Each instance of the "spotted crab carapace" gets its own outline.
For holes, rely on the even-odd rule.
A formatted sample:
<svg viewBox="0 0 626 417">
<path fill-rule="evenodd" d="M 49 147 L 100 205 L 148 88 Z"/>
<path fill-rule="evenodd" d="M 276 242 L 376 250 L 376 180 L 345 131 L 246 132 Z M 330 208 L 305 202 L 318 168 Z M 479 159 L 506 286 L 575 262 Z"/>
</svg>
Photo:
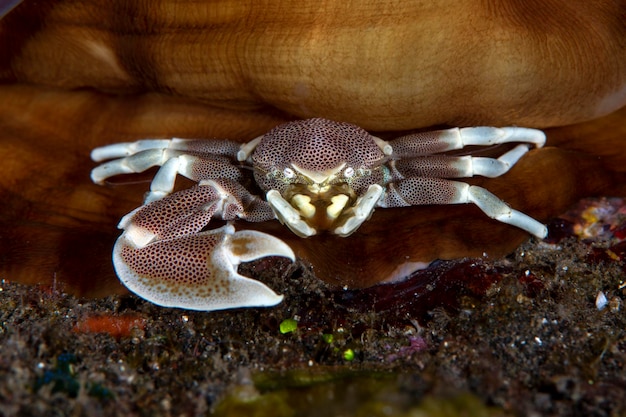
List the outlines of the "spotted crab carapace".
<svg viewBox="0 0 626 417">
<path fill-rule="evenodd" d="M 283 299 L 264 284 L 237 274 L 237 264 L 267 256 L 283 256 L 294 260 L 294 254 L 284 242 L 267 234 L 254 231 L 235 231 L 233 223 L 237 218 L 250 222 L 260 222 L 278 219 L 302 238 L 324 232 L 346 237 L 354 233 L 376 208 L 473 203 L 491 218 L 523 229 L 540 238 L 546 237 L 547 229 L 543 224 L 509 206 L 484 188 L 451 179 L 475 176 L 496 177 L 507 172 L 532 146 L 542 147 L 546 136 L 539 130 L 515 127 L 467 127 L 411 134 L 389 141 L 383 140 L 354 125 L 317 118 L 286 123 L 245 144 L 223 140 L 151 139 L 105 146 L 92 151 L 92 159 L 99 162 L 109 160 L 92 170 L 92 180 L 98 184 L 115 175 L 141 172 L 160 165 L 142 206 L 123 217 L 119 225 L 123 232 L 114 247 L 113 256 L 116 272 L 125 285 L 140 296 L 159 305 L 201 310 L 214 310 L 239 307 L 275 305 Z M 473 145 L 484 146 L 510 142 L 519 143 L 498 158 L 441 154 Z M 194 187 L 173 192 L 178 173 L 198 183 Z M 227 226 L 209 229 L 213 217 L 228 221 Z M 244 185 L 251 172 L 255 181 L 247 189 Z"/>
</svg>

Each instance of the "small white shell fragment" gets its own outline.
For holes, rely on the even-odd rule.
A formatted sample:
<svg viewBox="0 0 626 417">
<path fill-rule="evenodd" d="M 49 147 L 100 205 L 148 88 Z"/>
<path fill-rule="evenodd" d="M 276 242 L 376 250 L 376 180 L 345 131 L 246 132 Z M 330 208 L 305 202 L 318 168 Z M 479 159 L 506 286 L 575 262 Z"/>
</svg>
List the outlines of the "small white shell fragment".
<svg viewBox="0 0 626 417">
<path fill-rule="evenodd" d="M 599 311 L 603 310 L 607 304 L 609 302 L 608 301 L 603 291 L 599 291 L 596 297 L 596 302 L 595 300 L 596 307 Z"/>
</svg>

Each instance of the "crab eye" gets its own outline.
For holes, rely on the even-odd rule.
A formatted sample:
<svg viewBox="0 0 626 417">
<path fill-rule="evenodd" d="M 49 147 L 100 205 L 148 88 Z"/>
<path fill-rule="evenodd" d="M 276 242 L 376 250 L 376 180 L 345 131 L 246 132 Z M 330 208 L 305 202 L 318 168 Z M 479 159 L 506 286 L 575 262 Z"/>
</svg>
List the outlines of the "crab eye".
<svg viewBox="0 0 626 417">
<path fill-rule="evenodd" d="M 290 179 L 295 177 L 295 174 L 293 170 L 289 168 L 285 168 L 283 172 L 283 174 L 285 177 Z"/>
<path fill-rule="evenodd" d="M 349 167 L 344 170 L 344 177 L 349 178 L 353 177 L 355 172 L 354 173 L 354 169 L 351 167 Z"/>
</svg>

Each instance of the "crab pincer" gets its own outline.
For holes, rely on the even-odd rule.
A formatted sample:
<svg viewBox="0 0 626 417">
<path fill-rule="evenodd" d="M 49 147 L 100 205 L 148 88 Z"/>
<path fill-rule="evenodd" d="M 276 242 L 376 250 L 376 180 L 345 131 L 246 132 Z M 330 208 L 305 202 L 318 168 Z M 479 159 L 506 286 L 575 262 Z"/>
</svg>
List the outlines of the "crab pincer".
<svg viewBox="0 0 626 417">
<path fill-rule="evenodd" d="M 283 298 L 261 282 L 241 275 L 237 271 L 238 264 L 270 256 L 285 257 L 295 261 L 294 252 L 281 240 L 265 233 L 250 230 L 236 231 L 231 224 L 212 230 L 203 230 L 215 214 L 230 220 L 234 214 L 223 214 L 237 211 L 237 200 L 220 198 L 220 191 L 211 185 L 203 185 L 170 195 L 162 199 L 140 207 L 122 218 L 118 227 L 124 230 L 113 248 L 113 262 L 117 275 L 126 287 L 144 299 L 162 306 L 208 311 L 233 308 L 273 306 L 281 302 Z"/>
<path fill-rule="evenodd" d="M 283 298 L 263 283 L 241 275 L 237 271 L 237 266 L 242 262 L 247 262 L 270 256 L 280 256 L 295 260 L 295 256 L 289 247 L 280 240 L 270 235 L 255 231 L 235 231 L 233 225 L 227 225 L 222 228 L 181 237 L 156 241 L 140 248 L 135 247 L 130 234 L 124 233 L 118 238 L 113 251 L 113 261 L 116 272 L 124 285 L 139 296 L 157 305 L 195 310 L 209 311 L 242 307 L 255 307 L 272 306 L 281 302 Z"/>
</svg>

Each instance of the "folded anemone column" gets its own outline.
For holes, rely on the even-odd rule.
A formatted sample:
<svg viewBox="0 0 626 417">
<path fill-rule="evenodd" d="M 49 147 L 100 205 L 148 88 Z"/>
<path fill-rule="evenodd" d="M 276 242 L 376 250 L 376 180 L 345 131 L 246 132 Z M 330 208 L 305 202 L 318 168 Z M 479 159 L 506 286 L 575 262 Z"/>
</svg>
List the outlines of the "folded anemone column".
<svg viewBox="0 0 626 417">
<path fill-rule="evenodd" d="M 70 89 L 89 87 L 116 93 L 158 92 L 201 99 L 206 103 L 231 109 L 276 108 L 300 118 L 321 117 L 355 123 L 364 128 L 377 131 L 421 128 L 433 126 L 512 125 L 540 128 L 570 124 L 605 115 L 626 104 L 626 51 L 622 41 L 626 36 L 623 2 L 607 0 L 515 0 L 407 2 L 403 0 L 321 1 L 306 3 L 295 0 L 259 0 L 204 2 L 172 0 L 132 2 L 48 0 L 22 3 L 0 21 L 0 81 L 6 82 L 24 81 Z"/>
</svg>

